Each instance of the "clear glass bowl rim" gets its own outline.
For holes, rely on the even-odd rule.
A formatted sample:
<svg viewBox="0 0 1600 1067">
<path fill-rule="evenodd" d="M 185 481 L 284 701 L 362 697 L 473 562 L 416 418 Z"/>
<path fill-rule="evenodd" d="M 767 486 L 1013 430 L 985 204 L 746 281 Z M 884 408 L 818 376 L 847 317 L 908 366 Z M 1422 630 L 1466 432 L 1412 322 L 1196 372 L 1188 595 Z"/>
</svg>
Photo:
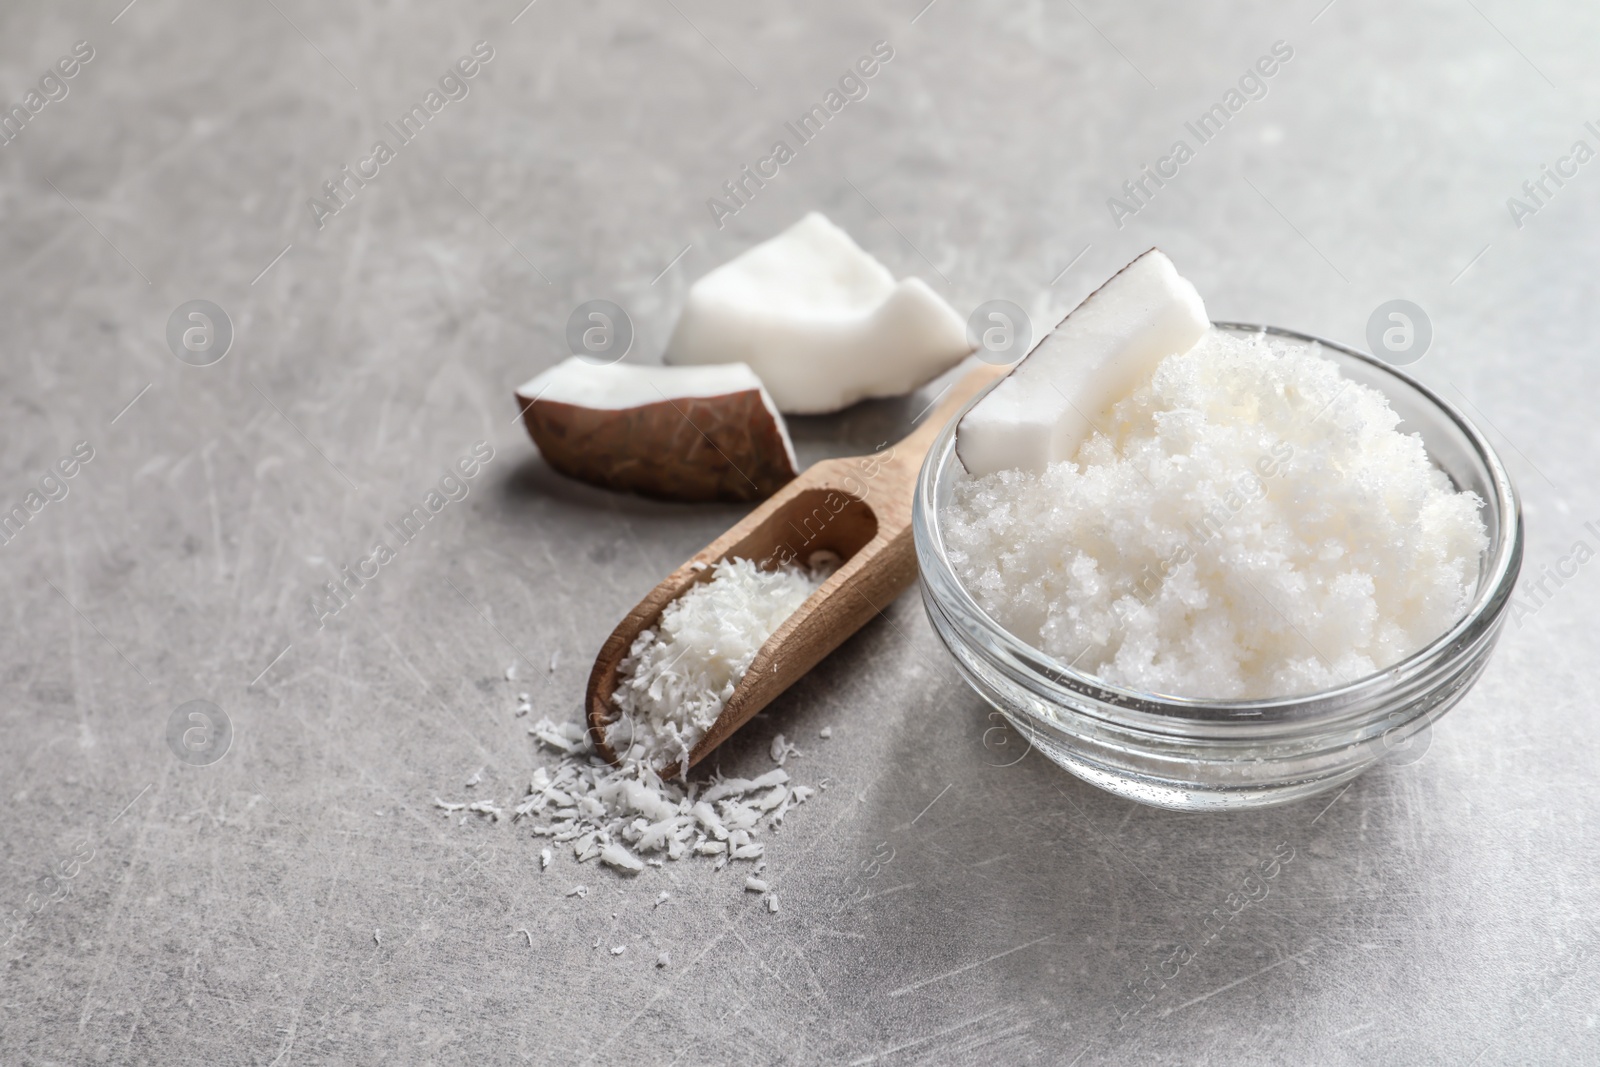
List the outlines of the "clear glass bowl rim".
<svg viewBox="0 0 1600 1067">
<path fill-rule="evenodd" d="M 1362 351 L 1315 335 L 1280 327 L 1214 320 L 1217 329 L 1271 335 L 1317 345 L 1365 363 L 1416 391 L 1462 432 L 1489 476 L 1487 507 L 1498 519 L 1472 604 L 1452 628 L 1398 663 L 1339 687 L 1279 697 L 1244 700 L 1183 697 L 1128 689 L 1076 670 L 1013 635 L 979 608 L 950 566 L 938 524 L 936 503 L 943 473 L 951 469 L 955 430 L 961 416 L 998 384 L 998 380 L 979 393 L 940 431 L 926 457 L 917 482 L 912 523 L 923 584 L 940 607 L 982 627 L 991 660 L 996 650 L 1026 669 L 1034 682 L 1061 687 L 1092 700 L 1103 713 L 1109 705 L 1131 714 L 1132 718 L 1213 727 L 1260 727 L 1271 724 L 1310 724 L 1362 707 L 1383 706 L 1395 690 L 1414 678 L 1437 670 L 1460 655 L 1469 655 L 1499 626 L 1520 572 L 1523 549 L 1523 524 L 1518 495 L 1500 458 L 1483 433 L 1453 405 L 1411 375 Z"/>
</svg>

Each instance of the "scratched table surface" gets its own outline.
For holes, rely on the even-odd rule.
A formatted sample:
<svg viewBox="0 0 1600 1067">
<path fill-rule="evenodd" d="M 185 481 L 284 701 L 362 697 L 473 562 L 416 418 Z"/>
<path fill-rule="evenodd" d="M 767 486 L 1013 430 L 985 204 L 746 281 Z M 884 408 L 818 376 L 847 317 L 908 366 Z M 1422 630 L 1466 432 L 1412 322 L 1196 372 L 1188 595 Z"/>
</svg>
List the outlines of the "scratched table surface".
<svg viewBox="0 0 1600 1067">
<path fill-rule="evenodd" d="M 0 1062 L 7 1064 L 640 1063 L 1591 1063 L 1600 1058 L 1593 645 L 1600 521 L 1594 469 L 1600 208 L 1600 8 L 1481 0 L 1108 3 L 824 2 L 767 10 L 715 0 L 353 5 L 99 0 L 0 6 L 0 370 L 4 399 L 0 788 Z M 1365 347 L 1373 312 L 1400 298 L 1430 342 L 1412 370 L 1480 421 L 1502 452 L 1522 492 L 1530 533 L 1521 599 L 1487 674 L 1426 741 L 1333 794 L 1259 813 L 1196 816 L 1143 807 L 1096 791 L 1025 748 L 958 679 L 912 594 L 895 603 L 747 728 L 713 762 L 728 776 L 766 772 L 777 733 L 798 745 L 794 781 L 825 788 L 764 839 L 778 913 L 741 888 L 746 870 L 690 858 L 625 880 L 560 848 L 544 872 L 530 824 L 435 805 L 514 802 L 549 756 L 527 733 L 537 717 L 574 718 L 594 651 L 648 587 L 743 513 L 612 495 L 556 476 L 516 425 L 512 387 L 563 357 L 573 308 L 608 298 L 629 315 L 632 362 L 656 362 L 692 280 L 813 209 L 827 213 L 897 274 L 922 276 L 961 312 L 1005 298 L 1046 326 L 1136 253 L 1159 244 L 1195 282 L 1214 318 L 1279 324 Z M 803 459 L 866 451 L 907 430 L 933 391 L 793 423 Z M 389 526 L 421 506 L 428 522 L 406 539 Z"/>
</svg>

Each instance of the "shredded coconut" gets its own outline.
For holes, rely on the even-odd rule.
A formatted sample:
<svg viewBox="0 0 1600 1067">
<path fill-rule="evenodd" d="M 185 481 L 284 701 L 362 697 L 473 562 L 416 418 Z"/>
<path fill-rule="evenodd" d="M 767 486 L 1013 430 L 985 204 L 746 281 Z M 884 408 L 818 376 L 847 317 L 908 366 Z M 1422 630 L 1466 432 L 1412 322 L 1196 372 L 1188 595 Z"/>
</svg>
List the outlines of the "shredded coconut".
<svg viewBox="0 0 1600 1067">
<path fill-rule="evenodd" d="M 1458 491 L 1430 461 L 1420 437 L 1396 430 L 1400 419 L 1379 391 L 1343 378 L 1337 365 L 1298 341 L 1212 330 L 1197 346 L 1160 362 L 1152 379 L 1114 407 L 1109 421 L 1074 456 L 1039 473 L 1009 470 L 957 481 L 942 524 L 953 569 L 981 608 L 1011 633 L 1078 669 L 1132 689 L 1192 697 L 1247 699 L 1301 693 L 1351 681 L 1393 664 L 1445 632 L 1461 616 L 1474 589 L 1486 536 L 1477 495 Z"/>
<path fill-rule="evenodd" d="M 814 788 L 792 784 L 788 771 L 780 767 L 752 778 L 725 778 L 717 775 L 704 782 L 665 781 L 650 763 L 636 760 L 615 768 L 595 754 L 587 732 L 576 723 L 556 724 L 545 718 L 528 731 L 557 755 L 556 764 L 535 769 L 527 794 L 512 806 L 511 819 L 531 822 L 533 835 L 570 846 L 578 863 L 596 859 L 629 877 L 692 854 L 716 858 L 719 868 L 730 860 L 749 862 L 764 856 L 765 844 L 757 836 L 778 829 L 788 812 L 815 794 Z M 551 849 L 541 849 L 542 866 Z M 656 904 L 668 899 L 663 892 Z"/>
<path fill-rule="evenodd" d="M 492 801 L 488 800 L 481 800 L 467 806 L 466 810 L 472 813 L 490 815 L 496 823 L 505 817 L 505 812 Z"/>
<path fill-rule="evenodd" d="M 613 842 L 600 847 L 599 856 L 602 862 L 620 870 L 632 873 L 643 871 L 644 863 L 618 843 Z"/>
<path fill-rule="evenodd" d="M 633 743 L 624 745 L 613 732 L 607 736 L 624 761 L 615 767 L 598 756 L 588 731 L 577 722 L 558 723 L 542 717 L 527 730 L 555 759 L 535 769 L 526 794 L 504 809 L 489 799 L 468 803 L 433 799 L 443 815 L 480 815 L 530 826 L 534 836 L 570 848 L 577 863 L 594 860 L 629 878 L 688 856 L 707 857 L 718 871 L 734 861 L 760 872 L 766 845 L 759 837 L 782 826 L 787 814 L 818 791 L 792 782 L 782 764 L 800 752 L 780 734 L 768 750 L 778 767 L 750 778 L 713 776 L 703 781 L 663 780 L 660 771 L 686 755 L 713 720 L 762 644 L 839 563 L 838 558 L 813 558 L 811 567 L 762 572 L 746 559 L 719 563 L 710 581 L 695 587 L 664 611 L 660 631 L 645 631 L 624 663 L 628 700 L 620 701 Z M 553 848 L 539 848 L 539 869 L 551 867 Z M 530 709 L 528 693 L 518 693 L 518 715 Z M 586 897 L 588 888 L 580 885 L 568 890 L 567 897 Z M 469 788 L 483 782 L 482 768 L 468 779 Z M 661 891 L 654 906 L 667 902 L 669 894 Z"/>
<path fill-rule="evenodd" d="M 802 757 L 803 753 L 780 733 L 775 736 L 770 749 L 771 759 L 782 767 L 790 757 Z"/>
<path fill-rule="evenodd" d="M 607 730 L 607 741 L 621 758 L 646 760 L 657 766 L 676 761 L 686 772 L 691 749 L 713 724 L 764 643 L 831 573 L 836 560 L 819 560 L 815 570 L 792 564 L 766 571 L 748 559 L 734 558 L 716 563 L 710 581 L 697 584 L 664 608 L 657 628 L 642 631 L 620 665 L 618 684 L 612 699 L 622 714 Z"/>
</svg>

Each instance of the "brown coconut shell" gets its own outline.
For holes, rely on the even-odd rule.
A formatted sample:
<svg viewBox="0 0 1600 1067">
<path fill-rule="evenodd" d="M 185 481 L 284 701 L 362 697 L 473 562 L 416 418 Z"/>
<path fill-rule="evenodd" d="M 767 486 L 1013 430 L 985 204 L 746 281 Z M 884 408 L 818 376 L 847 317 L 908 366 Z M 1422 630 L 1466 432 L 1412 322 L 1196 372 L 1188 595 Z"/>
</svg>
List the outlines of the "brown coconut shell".
<svg viewBox="0 0 1600 1067">
<path fill-rule="evenodd" d="M 759 388 L 711 396 L 676 397 L 620 409 L 597 408 L 518 395 L 526 427 L 549 466 L 564 475 L 608 489 L 665 500 L 749 502 L 763 500 L 797 476 L 786 433 Z"/>
</svg>

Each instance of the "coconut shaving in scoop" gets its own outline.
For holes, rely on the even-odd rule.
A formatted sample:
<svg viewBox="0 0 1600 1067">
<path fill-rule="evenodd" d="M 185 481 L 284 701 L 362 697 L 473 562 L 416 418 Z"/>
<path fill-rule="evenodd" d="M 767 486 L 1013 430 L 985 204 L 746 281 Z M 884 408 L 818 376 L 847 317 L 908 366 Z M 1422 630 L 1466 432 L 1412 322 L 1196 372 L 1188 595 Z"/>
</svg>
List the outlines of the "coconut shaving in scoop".
<svg viewBox="0 0 1600 1067">
<path fill-rule="evenodd" d="M 818 552 L 808 568 L 790 564 L 766 571 L 748 559 L 733 558 L 716 563 L 711 580 L 694 586 L 664 608 L 657 628 L 643 630 L 621 663 L 613 701 L 621 714 L 607 729 L 607 740 L 623 762 L 643 762 L 658 768 L 676 763 L 686 772 L 691 750 L 712 726 L 761 647 L 778 628 L 839 565 L 836 556 Z"/>
<path fill-rule="evenodd" d="M 951 566 L 980 608 L 1008 631 L 1077 669 L 1129 688 L 1184 697 L 1246 699 L 1304 693 L 1349 682 L 1392 665 L 1444 634 L 1463 614 L 1474 591 L 1487 538 L 1476 494 L 1459 491 L 1430 461 L 1420 437 L 1397 431 L 1400 419 L 1381 392 L 1348 380 L 1313 344 L 1211 329 L 1191 350 L 1162 359 L 1151 378 L 1112 408 L 1111 418 L 1068 459 L 1035 471 L 1010 469 L 957 480 L 942 525 Z"/>
</svg>

